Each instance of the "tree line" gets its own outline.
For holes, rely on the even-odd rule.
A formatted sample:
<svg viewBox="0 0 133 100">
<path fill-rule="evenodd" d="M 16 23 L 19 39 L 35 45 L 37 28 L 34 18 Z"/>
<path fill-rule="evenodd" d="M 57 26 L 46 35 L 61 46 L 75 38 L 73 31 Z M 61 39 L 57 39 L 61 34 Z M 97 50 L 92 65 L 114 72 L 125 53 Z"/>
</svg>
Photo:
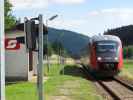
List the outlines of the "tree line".
<svg viewBox="0 0 133 100">
<path fill-rule="evenodd" d="M 68 56 L 69 55 L 67 51 L 64 47 L 62 43 L 58 41 L 54 41 L 53 43 L 44 44 L 43 48 L 44 46 L 44 49 L 43 54 L 46 55 L 51 56 L 53 54 L 64 56 Z M 48 45 L 48 46 L 47 47 L 47 45 Z"/>
<path fill-rule="evenodd" d="M 5 4 L 4 8 L 5 12 L 4 11 L 5 25 L 5 31 L 12 29 L 16 24 L 16 20 L 15 16 L 12 15 L 12 9 L 13 5 L 8 1 L 10 0 L 4 0 L 4 6 Z"/>
<path fill-rule="evenodd" d="M 133 25 L 126 25 L 128 26 L 124 26 L 117 28 L 113 29 L 109 29 L 105 32 L 103 33 L 106 34 L 115 35 L 119 37 L 121 39 L 123 46 L 123 57 L 126 58 L 130 59 L 133 58 L 133 38 L 132 40 L 133 36 Z"/>
<path fill-rule="evenodd" d="M 123 47 L 123 56 L 124 58 L 133 59 L 133 46 L 127 46 Z"/>
</svg>

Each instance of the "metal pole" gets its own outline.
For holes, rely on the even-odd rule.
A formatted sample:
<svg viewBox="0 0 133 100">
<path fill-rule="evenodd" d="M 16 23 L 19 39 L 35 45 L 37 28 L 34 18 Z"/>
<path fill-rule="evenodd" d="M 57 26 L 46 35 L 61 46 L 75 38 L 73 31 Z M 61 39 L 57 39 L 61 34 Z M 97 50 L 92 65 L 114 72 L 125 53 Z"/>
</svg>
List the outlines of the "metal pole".
<svg viewBox="0 0 133 100">
<path fill-rule="evenodd" d="M 39 100 L 44 100 L 43 93 L 43 16 L 41 15 L 39 15 L 39 56 L 38 63 L 39 61 L 38 72 L 38 90 Z"/>
<path fill-rule="evenodd" d="M 4 31 L 4 0 L 0 0 L 0 41 L 1 39 L 0 46 L 0 100 L 5 100 L 5 49 L 4 45 L 5 39 L 4 34 L 5 36 Z"/>
<path fill-rule="evenodd" d="M 56 15 L 53 16 L 46 20 L 46 25 L 48 31 L 48 21 L 51 21 L 58 17 L 57 13 Z M 47 64 L 48 68 L 48 73 L 50 68 L 51 65 L 50 65 L 49 52 L 48 48 L 47 49 L 48 51 L 47 52 L 48 56 L 47 54 L 47 62 L 48 66 Z M 48 33 L 46 37 L 47 41 L 47 45 L 48 43 Z M 46 46 L 48 47 L 48 45 Z"/>
<path fill-rule="evenodd" d="M 25 36 L 26 38 L 26 29 L 27 25 L 26 27 L 26 21 L 29 19 L 26 17 L 24 17 L 24 28 Z M 26 52 L 30 52 L 29 51 L 27 47 L 27 39 L 25 38 L 25 41 L 26 45 L 25 43 L 26 47 Z"/>
<path fill-rule="evenodd" d="M 46 46 L 47 49 L 47 53 L 46 57 L 47 61 L 47 66 L 48 72 L 49 74 L 50 65 L 49 54 L 48 41 L 48 32 L 46 35 L 46 44 L 47 48 Z M 48 31 L 48 20 L 46 20 L 46 21 L 47 33 Z"/>
<path fill-rule="evenodd" d="M 64 72 L 65 62 L 64 64 L 65 59 L 64 48 L 62 51 L 62 62 L 63 70 L 63 74 L 64 76 Z"/>
</svg>

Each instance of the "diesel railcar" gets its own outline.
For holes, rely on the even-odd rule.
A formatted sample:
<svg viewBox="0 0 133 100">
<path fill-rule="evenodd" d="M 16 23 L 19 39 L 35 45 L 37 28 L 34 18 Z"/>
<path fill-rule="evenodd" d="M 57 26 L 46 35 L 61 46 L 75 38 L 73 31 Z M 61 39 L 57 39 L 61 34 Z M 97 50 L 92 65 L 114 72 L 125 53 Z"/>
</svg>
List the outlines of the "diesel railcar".
<svg viewBox="0 0 133 100">
<path fill-rule="evenodd" d="M 99 75 L 99 74 L 103 76 L 114 76 L 118 74 L 122 68 L 123 64 L 123 60 L 122 45 L 121 41 L 117 36 L 109 35 L 99 35 L 97 36 L 93 36 L 90 43 L 90 69 L 94 72 Z"/>
</svg>

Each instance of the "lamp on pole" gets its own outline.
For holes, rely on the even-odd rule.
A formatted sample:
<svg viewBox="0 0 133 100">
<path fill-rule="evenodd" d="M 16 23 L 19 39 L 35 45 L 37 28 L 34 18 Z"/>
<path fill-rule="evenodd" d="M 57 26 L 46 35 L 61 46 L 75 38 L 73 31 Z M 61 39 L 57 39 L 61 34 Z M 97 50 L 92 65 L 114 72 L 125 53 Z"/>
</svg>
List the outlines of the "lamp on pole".
<svg viewBox="0 0 133 100">
<path fill-rule="evenodd" d="M 47 44 L 47 56 L 46 56 L 46 59 L 47 59 L 48 72 L 49 72 L 49 68 L 50 68 L 50 62 L 49 62 L 49 50 L 48 50 L 48 34 L 46 35 L 46 44 Z M 52 16 L 52 17 L 50 17 L 49 19 L 46 19 L 46 26 L 48 31 L 48 21 L 51 21 L 58 17 L 58 15 L 57 14 Z M 49 32 L 47 31 L 47 32 Z"/>
</svg>

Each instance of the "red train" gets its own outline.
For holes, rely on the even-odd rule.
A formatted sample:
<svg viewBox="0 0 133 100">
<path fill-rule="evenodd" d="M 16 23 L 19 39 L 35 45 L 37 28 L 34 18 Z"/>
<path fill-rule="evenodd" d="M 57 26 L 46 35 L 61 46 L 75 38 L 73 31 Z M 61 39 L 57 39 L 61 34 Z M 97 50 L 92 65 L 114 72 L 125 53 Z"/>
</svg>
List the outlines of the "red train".
<svg viewBox="0 0 133 100">
<path fill-rule="evenodd" d="M 93 36 L 90 43 L 90 68 L 91 70 L 99 75 L 99 74 L 103 76 L 112 76 L 110 77 L 117 75 L 120 71 L 122 68 L 123 64 L 123 60 L 122 45 L 121 41 L 118 37 L 111 35 L 99 35 L 97 36 Z"/>
</svg>

